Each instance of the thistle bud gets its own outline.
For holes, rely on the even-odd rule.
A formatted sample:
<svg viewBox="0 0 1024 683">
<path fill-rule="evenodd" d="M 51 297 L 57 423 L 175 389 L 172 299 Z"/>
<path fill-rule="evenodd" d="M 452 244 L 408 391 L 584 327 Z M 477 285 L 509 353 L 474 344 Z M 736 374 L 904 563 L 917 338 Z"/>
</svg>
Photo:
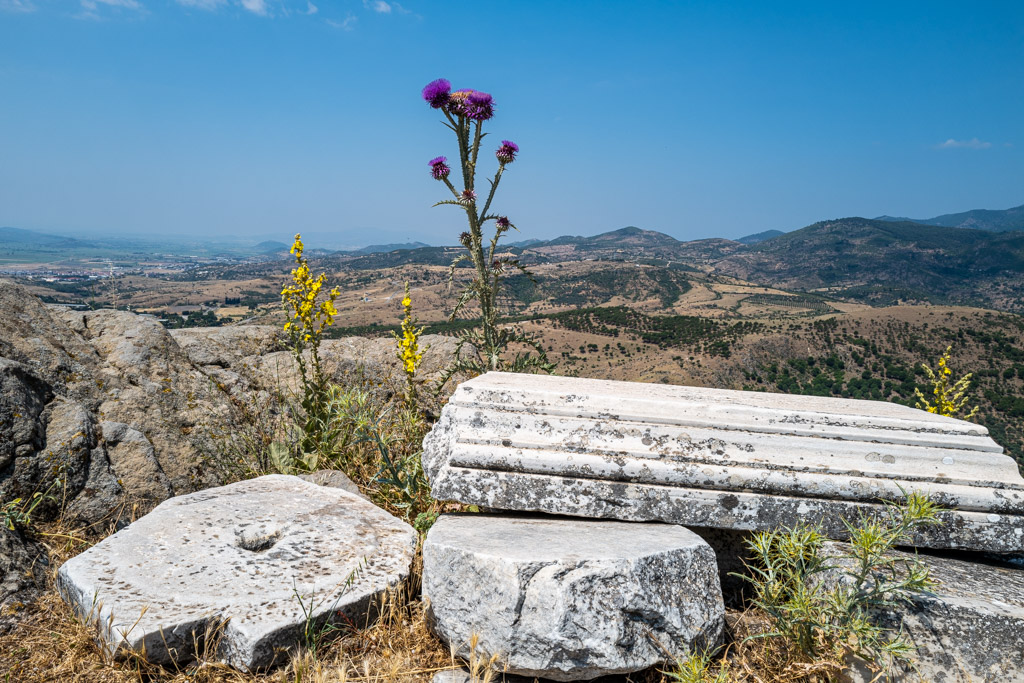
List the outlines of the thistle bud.
<svg viewBox="0 0 1024 683">
<path fill-rule="evenodd" d="M 450 169 L 445 162 L 446 162 L 446 157 L 440 156 L 433 159 L 427 164 L 431 166 L 431 175 L 436 180 L 442 180 L 450 174 Z"/>
<path fill-rule="evenodd" d="M 496 152 L 496 157 L 502 165 L 512 163 L 515 159 L 516 155 L 519 151 L 519 147 L 513 141 L 503 140 L 501 145 Z"/>
</svg>

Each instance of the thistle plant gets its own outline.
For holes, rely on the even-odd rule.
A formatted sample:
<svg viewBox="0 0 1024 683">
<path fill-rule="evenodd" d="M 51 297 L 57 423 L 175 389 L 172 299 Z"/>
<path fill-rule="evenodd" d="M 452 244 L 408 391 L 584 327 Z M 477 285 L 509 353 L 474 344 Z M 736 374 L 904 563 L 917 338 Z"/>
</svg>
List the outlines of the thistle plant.
<svg viewBox="0 0 1024 683">
<path fill-rule="evenodd" d="M 491 208 L 498 186 L 507 167 L 515 161 L 519 151 L 518 144 L 505 139 L 495 152 L 498 165 L 485 199 L 478 196 L 475 184 L 481 145 L 484 137 L 483 124 L 494 116 L 495 105 L 491 94 L 468 89 L 453 91 L 449 80 L 439 79 L 428 84 L 422 91 L 423 98 L 432 108 L 441 112 L 445 119 L 442 123 L 454 133 L 458 142 L 461 186 L 456 186 L 451 179 L 452 169 L 443 155 L 428 161 L 431 176 L 448 188 L 453 198 L 440 201 L 436 205 L 451 205 L 464 210 L 470 230 L 461 233 L 459 241 L 466 251 L 453 260 L 449 273 L 449 285 L 453 284 L 457 267 L 468 260 L 474 269 L 474 277 L 461 294 L 449 318 L 453 321 L 468 304 L 476 302 L 480 310 L 479 328 L 460 334 L 457 361 L 444 375 L 444 381 L 459 371 L 481 373 L 491 370 L 507 370 L 515 372 L 530 370 L 552 371 L 553 367 L 537 340 L 510 326 L 501 324 L 498 300 L 502 280 L 509 272 L 520 271 L 533 280 L 532 274 L 516 257 L 498 252 L 498 242 L 511 229 L 517 229 L 507 216 L 494 213 Z M 507 359 L 506 354 L 511 344 L 529 348 Z M 475 357 L 464 358 L 461 352 L 468 343 L 475 351 Z M 493 231 L 485 235 L 485 227 L 493 222 Z"/>
<path fill-rule="evenodd" d="M 323 371 L 319 350 L 324 330 L 331 325 L 338 313 L 333 302 L 339 294 L 337 287 L 324 292 L 327 276 L 322 272 L 314 277 L 303 254 L 304 246 L 300 234 L 296 234 L 291 250 L 296 260 L 296 268 L 291 271 L 291 283 L 285 285 L 281 293 L 282 301 L 289 319 L 283 327 L 289 336 L 292 351 L 298 365 L 303 392 L 301 407 L 304 413 L 303 435 L 300 442 L 300 450 L 305 454 L 322 453 L 332 447 L 327 436 L 330 430 L 324 426 L 332 424 L 331 402 L 337 397 Z"/>
<path fill-rule="evenodd" d="M 774 531 L 757 532 L 746 544 L 754 560 L 748 566 L 752 576 L 743 576 L 753 587 L 752 605 L 770 617 L 771 628 L 748 639 L 772 638 L 793 653 L 808 660 L 842 662 L 848 654 L 858 655 L 878 670 L 889 670 L 896 661 L 908 661 L 913 649 L 900 632 L 885 627 L 883 616 L 912 601 L 913 597 L 935 586 L 928 568 L 917 559 L 895 558 L 890 552 L 897 545 L 906 543 L 918 528 L 939 524 L 938 507 L 924 494 L 908 492 L 903 505 L 886 503 L 886 516 L 865 518 L 855 525 L 844 521 L 849 535 L 849 549 L 839 553 L 827 550 L 825 537 L 815 526 L 803 524 Z"/>
<path fill-rule="evenodd" d="M 950 359 L 952 346 L 948 346 L 938 362 L 938 372 L 932 370 L 928 365 L 921 364 L 928 379 L 934 399 L 930 399 L 923 394 L 920 389 L 914 389 L 917 400 L 916 407 L 925 410 L 930 413 L 970 420 L 976 416 L 979 410 L 977 406 L 967 411 L 968 399 L 967 394 L 973 374 L 968 373 L 953 383 L 952 378 L 952 371 L 948 365 Z"/>
</svg>

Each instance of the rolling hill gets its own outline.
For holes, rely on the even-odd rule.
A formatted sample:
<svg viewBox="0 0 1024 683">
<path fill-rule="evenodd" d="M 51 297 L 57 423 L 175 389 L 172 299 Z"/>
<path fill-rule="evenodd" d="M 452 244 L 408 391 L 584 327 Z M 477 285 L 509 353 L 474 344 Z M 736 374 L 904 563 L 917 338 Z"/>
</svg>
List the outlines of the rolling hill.
<svg viewBox="0 0 1024 683">
<path fill-rule="evenodd" d="M 827 291 L 831 294 L 875 304 L 889 304 L 904 301 L 977 304 L 1004 310 L 1021 310 L 1021 298 L 1024 294 L 1024 232 L 997 232 L 858 218 L 844 218 L 820 222 L 752 246 L 721 259 L 714 266 L 716 272 L 751 281 L 803 291 Z"/>
<path fill-rule="evenodd" d="M 1020 231 L 1024 230 L 1024 205 L 1004 210 L 997 210 L 979 209 L 958 213 L 943 215 L 928 219 L 913 219 L 902 217 L 881 216 L 876 220 L 881 220 L 893 222 L 910 222 L 945 227 L 973 229 L 997 232 Z"/>
</svg>

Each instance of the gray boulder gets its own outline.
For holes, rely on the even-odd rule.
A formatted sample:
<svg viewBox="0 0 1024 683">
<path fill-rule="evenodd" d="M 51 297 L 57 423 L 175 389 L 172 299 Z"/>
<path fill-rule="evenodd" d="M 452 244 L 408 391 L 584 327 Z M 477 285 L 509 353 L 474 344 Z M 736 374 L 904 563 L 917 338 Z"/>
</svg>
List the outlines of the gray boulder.
<svg viewBox="0 0 1024 683">
<path fill-rule="evenodd" d="M 45 551 L 41 545 L 24 537 L 21 533 L 0 525 L 0 636 L 17 625 L 18 617 L 23 606 L 33 601 L 45 587 L 45 570 L 47 559 Z"/>
<path fill-rule="evenodd" d="M 143 511 L 174 494 L 190 491 L 211 482 L 202 476 L 200 452 L 191 436 L 197 423 L 225 413 L 229 400 L 188 358 L 156 319 L 120 311 L 76 311 L 45 305 L 18 284 L 0 278 L 0 442 L 0 501 L 49 490 L 67 504 L 65 512 L 98 530 L 114 520 L 127 503 L 141 503 Z M 34 511 L 38 521 L 54 517 L 58 506 L 44 503 Z M 51 488 L 59 480 L 58 491 Z"/>
<path fill-rule="evenodd" d="M 882 615 L 883 624 L 894 630 L 902 629 L 905 637 L 914 647 L 912 666 L 904 666 L 892 675 L 878 680 L 904 683 L 992 683 L 1008 681 L 1024 681 L 1024 570 L 939 556 L 919 555 L 918 559 L 928 566 L 939 585 L 931 592 L 917 596 L 910 605 Z M 845 683 L 868 683 L 876 675 L 856 663 L 845 675 Z M 829 552 L 834 555 L 840 554 L 845 546 L 832 543 Z M 915 558 L 911 553 L 895 552 L 897 556 L 907 560 Z"/>
<path fill-rule="evenodd" d="M 511 515 L 443 515 L 430 530 L 423 548 L 423 594 L 435 632 L 463 658 L 469 658 L 471 636 L 478 635 L 478 654 L 486 658 L 497 653 L 507 673 L 569 681 L 641 670 L 674 656 L 716 645 L 723 630 L 724 608 L 713 551 L 699 537 L 680 526 Z"/>
<path fill-rule="evenodd" d="M 217 651 L 224 662 L 243 670 L 263 669 L 277 662 L 281 652 L 300 644 L 308 621 L 316 628 L 335 621 L 363 622 L 376 598 L 408 576 L 418 537 L 413 528 L 363 499 L 340 489 L 319 486 L 292 476 L 272 475 L 165 500 L 154 511 L 62 565 L 58 575 L 58 589 L 81 617 L 93 624 L 100 644 L 110 655 L 132 649 L 159 663 L 187 664 L 195 658 L 194 643 L 211 630 L 222 629 Z"/>
</svg>

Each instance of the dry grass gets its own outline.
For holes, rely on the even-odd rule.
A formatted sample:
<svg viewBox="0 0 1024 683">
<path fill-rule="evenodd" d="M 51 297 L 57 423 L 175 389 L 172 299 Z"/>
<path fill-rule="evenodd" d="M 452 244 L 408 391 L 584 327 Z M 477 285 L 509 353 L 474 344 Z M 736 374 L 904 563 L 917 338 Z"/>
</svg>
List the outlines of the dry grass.
<svg viewBox="0 0 1024 683">
<path fill-rule="evenodd" d="M 824 683 L 835 680 L 843 669 L 842 663 L 824 659 L 810 661 L 782 638 L 759 638 L 755 637 L 770 630 L 771 625 L 767 616 L 754 610 L 741 612 L 732 612 L 727 616 L 728 638 L 730 645 L 723 652 L 719 664 L 727 673 L 727 681 L 741 683 Z"/>
<path fill-rule="evenodd" d="M 74 615 L 72 610 L 57 594 L 54 583 L 58 566 L 99 539 L 87 539 L 80 530 L 61 529 L 55 524 L 40 527 L 37 535 L 50 552 L 49 590 L 35 603 L 23 608 L 21 625 L 12 632 L 0 637 L 0 683 L 78 682 L 83 683 L 407 683 L 429 681 L 435 672 L 457 666 L 449 650 L 430 632 L 419 596 L 419 557 L 414 566 L 410 581 L 399 590 L 385 596 L 379 609 L 380 616 L 374 623 L 347 632 L 321 648 L 315 656 L 308 652 L 293 652 L 285 666 L 264 674 L 241 673 L 219 662 L 216 655 L 217 633 L 210 633 L 195 662 L 178 670 L 156 666 L 135 655 L 112 660 L 94 641 L 92 628 Z"/>
</svg>

